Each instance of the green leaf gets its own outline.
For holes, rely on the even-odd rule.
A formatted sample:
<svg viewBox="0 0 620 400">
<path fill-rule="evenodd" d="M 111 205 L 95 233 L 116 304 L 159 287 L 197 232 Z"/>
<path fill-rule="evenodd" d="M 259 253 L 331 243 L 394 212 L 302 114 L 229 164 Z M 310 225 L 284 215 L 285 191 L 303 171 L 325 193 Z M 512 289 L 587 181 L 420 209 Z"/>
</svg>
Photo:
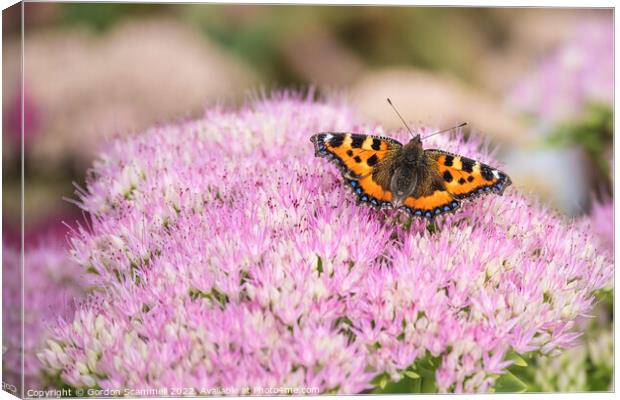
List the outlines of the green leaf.
<svg viewBox="0 0 620 400">
<path fill-rule="evenodd" d="M 418 367 L 418 371 L 421 377 L 421 384 L 420 393 L 437 393 L 437 388 L 435 378 L 435 368 L 429 369 L 422 367 Z"/>
<path fill-rule="evenodd" d="M 411 388 L 411 393 L 422 393 L 422 379 L 415 379 L 412 381 Z"/>
<path fill-rule="evenodd" d="M 527 363 L 518 353 L 514 352 L 510 352 L 505 359 L 514 361 L 514 365 L 522 367 L 527 367 L 528 365 Z"/>
<path fill-rule="evenodd" d="M 521 393 L 527 391 L 527 385 L 522 381 L 510 372 L 508 372 L 501 376 L 496 380 L 495 387 L 496 392 L 509 393 Z"/>
<path fill-rule="evenodd" d="M 436 370 L 440 363 L 440 357 L 434 357 L 429 354 L 423 358 L 418 361 L 414 364 L 415 370 L 421 377 L 421 384 L 420 393 L 436 393 L 437 389 L 435 377 Z"/>
<path fill-rule="evenodd" d="M 420 378 L 420 375 L 415 372 L 411 370 L 407 370 L 403 372 L 404 375 L 412 379 L 416 379 Z"/>
<path fill-rule="evenodd" d="M 380 386 L 372 392 L 378 394 L 392 394 L 399 393 L 403 394 L 408 393 L 421 393 L 421 385 L 422 383 L 420 379 L 413 379 L 410 377 L 408 375 L 396 382 L 389 380 L 389 378 L 386 374 L 387 381 L 382 387 Z M 383 384 L 383 381 L 379 382 Z"/>
<path fill-rule="evenodd" d="M 383 390 L 390 381 L 389 376 L 385 373 L 384 373 L 375 377 L 371 382 L 374 385 L 380 389 Z"/>
<path fill-rule="evenodd" d="M 431 235 L 437 232 L 437 227 L 434 219 L 432 219 L 428 222 L 427 226 L 427 230 Z"/>
<path fill-rule="evenodd" d="M 317 268 L 318 276 L 320 276 L 324 270 L 323 269 L 323 263 L 321 257 L 317 255 Z"/>
<path fill-rule="evenodd" d="M 374 378 L 372 382 L 376 387 L 371 393 L 378 394 L 409 393 L 437 393 L 437 388 L 435 374 L 436 370 L 440 363 L 440 357 L 433 357 L 429 354 L 420 358 L 408 368 L 402 372 L 403 378 L 396 382 L 392 381 L 386 372 Z"/>
</svg>

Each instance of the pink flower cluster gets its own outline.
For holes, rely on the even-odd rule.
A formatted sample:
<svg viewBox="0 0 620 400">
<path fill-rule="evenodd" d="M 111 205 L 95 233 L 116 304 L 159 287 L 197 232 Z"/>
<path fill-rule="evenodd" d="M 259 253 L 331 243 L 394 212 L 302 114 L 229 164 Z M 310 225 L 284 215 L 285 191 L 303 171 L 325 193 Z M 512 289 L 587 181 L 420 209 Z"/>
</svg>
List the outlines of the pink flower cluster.
<svg viewBox="0 0 620 400">
<path fill-rule="evenodd" d="M 406 142 L 406 134 L 358 124 L 347 105 L 283 95 L 257 101 L 236 112 L 210 108 L 202 119 L 154 127 L 137 136 L 112 143 L 95 164 L 85 188 L 79 194 L 79 204 L 92 215 L 89 226 L 78 229 L 71 238 L 73 257 L 84 269 L 95 273 L 98 290 L 72 317 L 55 327 L 53 341 L 40 356 L 48 373 L 57 374 L 67 385 L 115 389 L 186 388 L 205 389 L 223 387 L 241 393 L 257 393 L 257 387 L 312 387 L 323 393 L 358 393 L 373 388 L 372 379 L 384 372 L 397 381 L 411 365 L 429 354 L 441 360 L 435 376 L 438 391 L 488 391 L 508 365 L 507 352 L 552 351 L 570 345 L 579 333 L 572 331 L 575 317 L 588 311 L 594 300 L 592 291 L 611 284 L 613 262 L 597 253 L 586 230 L 565 220 L 509 188 L 503 197 L 488 196 L 466 204 L 455 214 L 440 218 L 432 230 L 425 222 L 391 210 L 378 211 L 357 204 L 333 165 L 315 157 L 309 136 L 322 131 L 353 131 L 392 136 Z M 489 155 L 480 152 L 476 143 L 441 135 L 428 140 L 425 147 L 436 147 L 491 162 Z"/>
</svg>

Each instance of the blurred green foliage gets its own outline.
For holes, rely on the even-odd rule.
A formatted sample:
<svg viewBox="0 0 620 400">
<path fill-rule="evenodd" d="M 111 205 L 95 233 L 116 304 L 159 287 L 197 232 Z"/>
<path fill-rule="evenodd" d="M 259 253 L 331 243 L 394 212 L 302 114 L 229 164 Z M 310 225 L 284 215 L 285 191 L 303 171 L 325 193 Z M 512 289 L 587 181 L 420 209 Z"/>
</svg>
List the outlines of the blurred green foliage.
<svg viewBox="0 0 620 400">
<path fill-rule="evenodd" d="M 141 16 L 164 11 L 167 6 L 163 5 L 128 3 L 66 3 L 61 10 L 61 23 L 67 26 L 74 26 L 76 25 L 85 26 L 101 33 L 106 31 L 112 27 L 121 20 L 135 16 Z"/>
<path fill-rule="evenodd" d="M 322 6 L 186 4 L 167 5 L 163 4 L 67 3 L 61 9 L 61 22 L 69 26 L 76 25 L 87 26 L 98 32 L 104 32 L 119 22 L 132 16 L 159 15 L 186 20 L 227 50 L 252 66 L 261 76 L 266 84 L 283 86 L 305 83 L 304 77 L 299 76 L 288 63 L 284 48 L 289 39 L 312 34 L 312 28 L 322 29 L 362 60 L 369 67 L 392 65 L 409 65 L 448 73 L 469 82 L 475 78 L 476 61 L 480 55 L 480 45 L 500 49 L 509 37 L 508 29 L 490 8 L 465 8 Z"/>
<path fill-rule="evenodd" d="M 608 104 L 592 103 L 585 110 L 581 118 L 577 121 L 563 123 L 554 128 L 547 139 L 549 145 L 566 147 L 571 146 L 578 146 L 584 150 L 595 173 L 593 186 L 599 195 L 610 195 L 612 190 L 611 171 L 611 151 L 613 144 L 613 111 Z"/>
<path fill-rule="evenodd" d="M 446 71 L 466 80 L 471 80 L 477 54 L 471 51 L 473 44 L 493 38 L 493 45 L 501 46 L 508 33 L 488 9 L 462 8 L 389 7 L 321 6 L 238 6 L 194 5 L 181 8 L 181 14 L 229 50 L 256 67 L 269 79 L 280 83 L 301 82 L 301 77 L 295 76 L 286 64 L 281 46 L 287 39 L 308 32 L 308 27 L 318 27 L 327 31 L 345 47 L 352 51 L 369 66 L 376 66 L 404 64 L 441 71 Z M 463 35 L 463 28 L 470 34 Z"/>
<path fill-rule="evenodd" d="M 411 393 L 436 393 L 437 389 L 435 375 L 436 371 L 440 364 L 440 357 L 434 357 L 427 353 L 424 357 L 418 358 L 414 364 L 402 372 L 403 378 L 396 382 L 391 380 L 390 376 L 386 373 L 378 375 L 373 381 L 375 388 L 371 393 L 374 394 L 388 394 Z"/>
</svg>

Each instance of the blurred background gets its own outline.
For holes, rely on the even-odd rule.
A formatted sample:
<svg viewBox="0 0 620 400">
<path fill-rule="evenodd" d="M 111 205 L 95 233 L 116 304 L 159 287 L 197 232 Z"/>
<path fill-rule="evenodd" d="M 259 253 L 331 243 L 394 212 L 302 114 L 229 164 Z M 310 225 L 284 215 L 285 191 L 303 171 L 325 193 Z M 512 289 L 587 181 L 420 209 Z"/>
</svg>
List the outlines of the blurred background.
<svg viewBox="0 0 620 400">
<path fill-rule="evenodd" d="M 488 139 L 516 186 L 534 192 L 560 211 L 572 216 L 589 212 L 593 196 L 609 196 L 611 185 L 613 70 L 613 11 L 603 9 L 370 7 L 310 6 L 96 4 L 64 3 L 26 3 L 25 8 L 25 93 L 26 235 L 28 239 L 65 228 L 57 222 L 70 219 L 79 210 L 61 197 L 73 197 L 73 181 L 81 183 L 101 143 L 119 136 L 132 134 L 155 123 L 199 116 L 204 108 L 217 102 L 234 106 L 259 89 L 304 88 L 315 84 L 320 93 L 343 92 L 362 118 L 396 128 L 401 124 L 384 100 L 390 96 L 411 124 L 441 127 L 468 120 L 471 131 Z M 20 10 L 17 5 L 4 12 L 3 114 L 5 186 L 6 194 L 19 193 L 20 93 L 19 76 Z M 19 219 L 19 196 L 5 196 L 5 228 Z"/>
<path fill-rule="evenodd" d="M 613 13 L 612 9 L 523 8 L 461 8 L 237 5 L 25 3 L 25 83 L 24 90 L 25 152 L 25 249 L 44 241 L 66 246 L 64 222 L 84 220 L 78 208 L 62 198 L 74 198 L 73 182 L 81 184 L 102 143 L 117 137 L 134 134 L 155 123 L 200 116 L 204 109 L 212 104 L 238 105 L 254 92 L 285 88 L 302 89 L 314 84 L 319 94 L 344 94 L 361 118 L 398 129 L 402 125 L 384 100 L 389 96 L 413 126 L 447 127 L 465 120 L 470 124 L 467 132 L 483 136 L 518 189 L 530 192 L 567 216 L 581 217 L 608 204 L 612 194 L 613 88 Z M 20 5 L 3 11 L 3 245 L 16 245 L 19 241 L 21 110 L 20 71 Z M 612 246 L 611 205 L 602 213 L 600 230 Z"/>
</svg>

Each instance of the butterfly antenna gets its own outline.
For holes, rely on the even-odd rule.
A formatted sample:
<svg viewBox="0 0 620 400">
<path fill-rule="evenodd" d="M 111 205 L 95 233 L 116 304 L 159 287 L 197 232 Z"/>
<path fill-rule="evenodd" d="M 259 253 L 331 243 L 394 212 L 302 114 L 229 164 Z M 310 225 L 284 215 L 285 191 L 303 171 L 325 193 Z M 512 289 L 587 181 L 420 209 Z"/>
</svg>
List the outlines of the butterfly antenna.
<svg viewBox="0 0 620 400">
<path fill-rule="evenodd" d="M 407 124 L 404 119 L 393 104 L 389 98 L 387 98 L 387 101 L 394 110 L 405 126 L 413 138 L 415 136 L 410 128 Z"/>
<path fill-rule="evenodd" d="M 453 127 L 441 130 L 433 133 L 421 139 L 423 140 L 435 135 L 446 132 L 451 130 L 460 128 L 465 126 L 469 124 L 466 122 L 462 122 L 464 123 L 460 123 L 460 124 Z"/>
</svg>

